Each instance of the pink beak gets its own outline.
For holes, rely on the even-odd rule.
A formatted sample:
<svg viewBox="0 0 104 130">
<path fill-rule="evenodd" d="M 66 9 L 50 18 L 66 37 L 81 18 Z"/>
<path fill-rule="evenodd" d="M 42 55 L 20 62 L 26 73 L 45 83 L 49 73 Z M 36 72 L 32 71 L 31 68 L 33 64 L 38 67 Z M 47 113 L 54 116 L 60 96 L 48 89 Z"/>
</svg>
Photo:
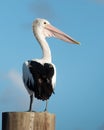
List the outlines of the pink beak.
<svg viewBox="0 0 104 130">
<path fill-rule="evenodd" d="M 51 37 L 52 36 L 62 40 L 66 42 L 68 42 L 76 44 L 81 44 L 75 40 L 63 32 L 59 30 L 50 24 L 46 24 L 45 28 L 48 33 L 48 36 Z"/>
</svg>

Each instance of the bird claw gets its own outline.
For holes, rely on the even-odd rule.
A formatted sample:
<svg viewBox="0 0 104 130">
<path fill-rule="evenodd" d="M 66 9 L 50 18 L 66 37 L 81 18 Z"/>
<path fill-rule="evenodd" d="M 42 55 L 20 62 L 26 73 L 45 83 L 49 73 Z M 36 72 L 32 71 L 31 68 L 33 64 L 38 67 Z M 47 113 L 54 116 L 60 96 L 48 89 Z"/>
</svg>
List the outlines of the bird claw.
<svg viewBox="0 0 104 130">
<path fill-rule="evenodd" d="M 45 107 L 44 112 L 47 112 L 47 109 Z"/>
<path fill-rule="evenodd" d="M 27 110 L 29 111 L 25 111 L 28 112 L 35 112 L 37 111 Z"/>
</svg>

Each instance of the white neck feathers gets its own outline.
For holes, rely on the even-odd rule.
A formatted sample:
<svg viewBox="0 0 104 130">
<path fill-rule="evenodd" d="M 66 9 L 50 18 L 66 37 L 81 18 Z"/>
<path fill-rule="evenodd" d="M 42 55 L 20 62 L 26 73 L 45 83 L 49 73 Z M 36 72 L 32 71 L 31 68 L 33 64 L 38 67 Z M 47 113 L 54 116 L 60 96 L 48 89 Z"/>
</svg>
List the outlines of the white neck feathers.
<svg viewBox="0 0 104 130">
<path fill-rule="evenodd" d="M 43 56 L 41 60 L 44 62 L 51 63 L 51 52 L 48 44 L 44 36 L 42 35 L 36 34 L 35 36 L 40 45 L 42 49 Z"/>
</svg>

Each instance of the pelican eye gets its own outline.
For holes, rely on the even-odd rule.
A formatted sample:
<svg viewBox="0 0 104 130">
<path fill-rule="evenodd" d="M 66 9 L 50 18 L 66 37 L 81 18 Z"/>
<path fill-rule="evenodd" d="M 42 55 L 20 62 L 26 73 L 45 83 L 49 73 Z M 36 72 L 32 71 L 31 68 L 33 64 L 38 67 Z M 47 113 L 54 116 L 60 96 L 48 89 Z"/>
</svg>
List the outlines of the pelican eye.
<svg viewBox="0 0 104 130">
<path fill-rule="evenodd" d="M 46 22 L 43 23 L 46 24 Z"/>
</svg>

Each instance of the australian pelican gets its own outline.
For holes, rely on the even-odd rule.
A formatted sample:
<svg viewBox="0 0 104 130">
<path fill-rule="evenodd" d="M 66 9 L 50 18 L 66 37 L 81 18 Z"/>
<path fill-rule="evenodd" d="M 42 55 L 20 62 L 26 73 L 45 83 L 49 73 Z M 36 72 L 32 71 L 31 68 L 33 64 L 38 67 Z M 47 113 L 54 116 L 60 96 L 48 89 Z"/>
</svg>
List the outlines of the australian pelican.
<svg viewBox="0 0 104 130">
<path fill-rule="evenodd" d="M 33 31 L 34 35 L 39 43 L 42 49 L 43 55 L 44 56 L 40 59 L 35 59 L 29 60 L 25 62 L 24 61 L 23 68 L 23 81 L 26 88 L 30 96 L 30 100 L 29 111 L 32 111 L 33 96 L 34 97 L 41 100 L 46 101 L 46 103 L 45 112 L 47 109 L 47 101 L 54 92 L 54 88 L 56 80 L 56 70 L 55 66 L 52 62 L 51 53 L 50 49 L 46 40 L 46 37 L 55 37 L 60 39 L 66 42 L 75 43 L 75 44 L 79 44 L 80 43 L 76 41 L 66 34 L 56 28 L 50 24 L 47 20 L 38 18 L 33 23 Z"/>
</svg>

